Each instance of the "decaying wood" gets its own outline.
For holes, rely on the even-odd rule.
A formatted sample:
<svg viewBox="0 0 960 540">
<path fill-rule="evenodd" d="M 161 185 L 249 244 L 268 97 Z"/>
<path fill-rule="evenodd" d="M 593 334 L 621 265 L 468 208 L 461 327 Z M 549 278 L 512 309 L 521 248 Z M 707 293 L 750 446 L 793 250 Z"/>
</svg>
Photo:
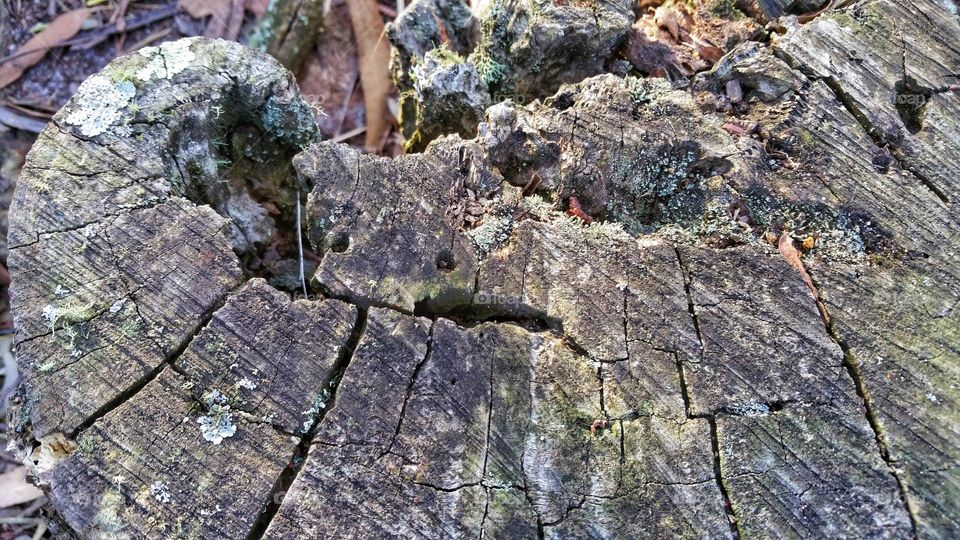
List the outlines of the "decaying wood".
<svg viewBox="0 0 960 540">
<path fill-rule="evenodd" d="M 19 361 L 25 376 L 15 417 L 23 442 L 32 444 L 38 482 L 49 492 L 60 532 L 90 536 L 614 538 L 618 537 L 954 537 L 960 534 L 960 439 L 957 418 L 960 296 L 956 160 L 960 96 L 950 90 L 960 72 L 960 20 L 939 2 L 867 0 L 800 25 L 789 20 L 770 45 L 744 42 L 681 90 L 660 81 L 606 74 L 575 81 L 526 106 L 507 100 L 488 107 L 475 137 L 440 136 L 422 152 L 388 160 L 315 139 L 308 109 L 278 64 L 223 41 L 185 40 L 121 58 L 85 84 L 40 137 L 17 185 L 10 236 Z M 298 226 L 321 259 L 309 283 L 317 298 L 295 299 L 265 282 L 286 266 L 272 262 Z M 303 225 L 290 218 L 298 188 L 310 191 Z"/>
</svg>

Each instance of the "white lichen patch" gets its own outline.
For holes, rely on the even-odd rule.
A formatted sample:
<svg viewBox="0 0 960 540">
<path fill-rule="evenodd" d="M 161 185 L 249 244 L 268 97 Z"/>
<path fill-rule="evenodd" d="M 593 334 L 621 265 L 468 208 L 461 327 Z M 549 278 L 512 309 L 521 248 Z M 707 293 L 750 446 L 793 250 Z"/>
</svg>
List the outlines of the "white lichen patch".
<svg viewBox="0 0 960 540">
<path fill-rule="evenodd" d="M 164 483 L 160 481 L 155 481 L 150 487 L 150 493 L 156 500 L 162 504 L 166 504 L 170 502 L 171 498 L 169 491 L 167 487 Z"/>
<path fill-rule="evenodd" d="M 81 84 L 73 100 L 76 108 L 65 117 L 65 123 L 78 126 L 82 135 L 92 137 L 105 132 L 120 120 L 123 115 L 123 110 L 133 98 L 136 92 L 134 85 L 128 81 L 115 82 L 101 75 L 94 75 Z"/>
<path fill-rule="evenodd" d="M 201 416 L 198 420 L 203 438 L 215 444 L 219 444 L 226 438 L 232 437 L 236 432 L 236 426 L 232 423 L 233 418 L 230 412 L 230 406 L 215 404 L 210 407 L 208 415 Z"/>
<path fill-rule="evenodd" d="M 197 422 L 200 426 L 201 433 L 204 439 L 218 445 L 226 438 L 232 437 L 236 432 L 236 427 L 233 423 L 233 417 L 230 405 L 226 404 L 227 400 L 219 390 L 214 389 L 204 395 L 204 400 L 208 407 L 208 414 L 198 418 Z"/>
<path fill-rule="evenodd" d="M 324 388 L 318 396 L 313 400 L 311 408 L 302 412 L 306 417 L 301 427 L 301 433 L 306 433 L 310 430 L 316 418 L 326 407 L 326 404 L 332 395 L 328 389 Z"/>
<path fill-rule="evenodd" d="M 190 48 L 192 40 L 180 40 L 164 43 L 156 47 L 149 47 L 139 50 L 140 54 L 150 60 L 136 72 L 136 78 L 142 81 L 147 81 L 153 79 L 167 79 L 185 70 L 196 60 L 196 55 Z"/>
<path fill-rule="evenodd" d="M 119 312 L 122 308 L 127 299 L 126 297 L 120 299 L 113 303 L 109 309 L 109 312 L 112 314 Z"/>
</svg>

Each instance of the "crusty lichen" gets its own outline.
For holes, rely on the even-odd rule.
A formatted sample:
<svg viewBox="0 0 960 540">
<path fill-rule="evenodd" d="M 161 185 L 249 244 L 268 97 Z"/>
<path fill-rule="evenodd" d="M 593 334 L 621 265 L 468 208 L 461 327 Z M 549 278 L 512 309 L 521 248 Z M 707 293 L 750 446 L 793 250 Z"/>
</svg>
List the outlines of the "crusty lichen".
<svg viewBox="0 0 960 540">
<path fill-rule="evenodd" d="M 96 136 L 105 132 L 119 121 L 123 115 L 123 110 L 135 96 L 136 90 L 133 84 L 129 81 L 123 81 L 115 82 L 101 75 L 94 75 L 81 84 L 73 100 L 81 105 L 66 116 L 65 122 L 79 127 L 82 135 L 90 137 Z"/>
<path fill-rule="evenodd" d="M 495 248 L 508 240 L 512 229 L 512 220 L 506 217 L 496 216 L 488 216 L 480 226 L 466 232 L 466 236 L 475 244 L 481 256 L 485 255 Z"/>
<path fill-rule="evenodd" d="M 299 99 L 286 100 L 274 95 L 269 98 L 263 107 L 262 120 L 263 126 L 276 138 L 300 148 L 304 148 L 316 140 L 318 134 L 318 130 L 313 112 L 309 105 Z"/>
<path fill-rule="evenodd" d="M 192 65 L 196 59 L 196 54 L 189 48 L 193 41 L 188 39 L 166 42 L 157 47 L 149 47 L 139 50 L 140 54 L 150 60 L 136 72 L 136 78 L 142 81 L 148 81 L 152 79 L 167 79 L 183 71 Z"/>
</svg>

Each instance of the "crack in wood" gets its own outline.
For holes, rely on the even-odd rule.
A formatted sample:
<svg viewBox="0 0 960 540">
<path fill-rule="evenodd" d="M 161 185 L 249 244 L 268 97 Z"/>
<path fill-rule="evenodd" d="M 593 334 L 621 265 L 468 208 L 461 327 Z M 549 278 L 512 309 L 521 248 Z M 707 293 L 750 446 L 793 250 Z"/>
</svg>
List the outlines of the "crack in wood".
<svg viewBox="0 0 960 540">
<path fill-rule="evenodd" d="M 350 336 L 342 348 L 329 377 L 320 389 L 330 388 L 330 396 L 325 407 L 318 412 L 310 426 L 301 436 L 286 466 L 278 477 L 265 502 L 264 508 L 248 532 L 247 540 L 257 540 L 263 538 L 269 526 L 279 511 L 284 498 L 308 459 L 308 454 L 319 427 L 328 413 L 335 407 L 339 380 L 348 368 L 358 345 L 366 330 L 368 310 L 359 306 L 356 320 Z"/>
<path fill-rule="evenodd" d="M 226 292 L 200 316 L 196 329 L 183 338 L 181 342 L 161 363 L 122 392 L 104 404 L 82 422 L 70 433 L 69 438 L 75 440 L 96 422 L 134 397 L 161 374 L 166 368 L 174 364 L 187 349 L 194 339 L 211 321 L 215 315 L 226 303 L 231 296 L 243 286 L 243 281 Z"/>
<path fill-rule="evenodd" d="M 837 328 L 835 318 L 827 316 L 823 322 L 829 336 L 843 353 L 844 359 L 843 365 L 848 375 L 854 384 L 856 393 L 862 403 L 865 417 L 873 433 L 880 456 L 886 465 L 889 473 L 895 480 L 901 502 L 909 518 L 913 539 L 918 537 L 918 521 L 910 501 L 907 487 L 891 457 L 887 440 L 880 420 L 855 355 L 849 345 L 842 337 Z M 808 269 L 815 291 L 817 301 L 821 303 L 825 312 L 827 308 L 821 300 L 821 288 L 815 277 Z"/>
<path fill-rule="evenodd" d="M 950 201 L 946 193 L 934 184 L 931 180 L 904 161 L 906 157 L 901 149 L 893 140 L 889 140 L 883 133 L 856 104 L 852 96 L 844 90 L 839 80 L 833 75 L 823 77 L 815 75 L 783 49 L 777 48 L 773 53 L 785 62 L 794 70 L 810 81 L 822 81 L 831 91 L 837 100 L 871 139 L 878 148 L 889 147 L 893 149 L 893 156 L 902 169 L 908 172 L 918 180 L 943 204 L 949 205 Z"/>
</svg>

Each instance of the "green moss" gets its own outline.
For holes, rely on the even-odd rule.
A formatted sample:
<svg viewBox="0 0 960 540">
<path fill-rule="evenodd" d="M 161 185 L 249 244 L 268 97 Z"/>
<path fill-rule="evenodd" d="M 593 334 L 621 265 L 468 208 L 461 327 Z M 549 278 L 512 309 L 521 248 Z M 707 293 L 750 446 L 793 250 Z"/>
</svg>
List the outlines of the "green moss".
<svg viewBox="0 0 960 540">
<path fill-rule="evenodd" d="M 462 64 L 466 60 L 457 53 L 444 46 L 440 46 L 426 53 L 426 56 L 430 57 L 438 61 L 445 66 Z"/>
</svg>

